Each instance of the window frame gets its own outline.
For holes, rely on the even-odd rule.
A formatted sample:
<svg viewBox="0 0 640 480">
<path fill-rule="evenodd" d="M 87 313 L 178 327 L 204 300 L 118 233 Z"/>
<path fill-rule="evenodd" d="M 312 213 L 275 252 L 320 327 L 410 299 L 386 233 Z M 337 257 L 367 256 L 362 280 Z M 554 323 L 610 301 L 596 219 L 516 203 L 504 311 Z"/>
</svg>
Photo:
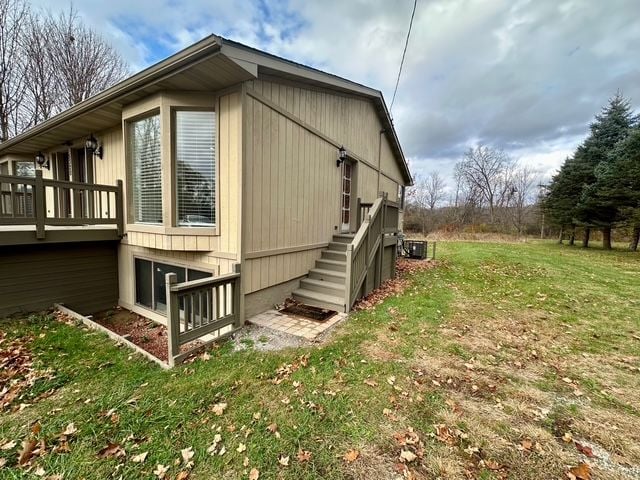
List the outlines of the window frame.
<svg viewBox="0 0 640 480">
<path fill-rule="evenodd" d="M 220 215 L 219 205 L 220 191 L 220 171 L 219 167 L 220 147 L 219 138 L 220 126 L 218 110 L 218 99 L 216 96 L 215 105 L 211 106 L 171 105 L 169 113 L 170 117 L 171 171 L 172 208 L 171 209 L 171 228 L 180 231 L 186 231 L 195 234 L 201 234 L 198 232 L 208 232 L 214 235 L 218 234 L 218 230 Z M 214 113 L 214 119 L 215 123 L 214 136 L 215 153 L 214 156 L 214 216 L 215 220 L 213 225 L 190 226 L 179 224 L 178 215 L 177 148 L 177 126 L 176 115 L 178 111 L 209 112 Z"/>
<path fill-rule="evenodd" d="M 158 92 L 125 107 L 122 114 L 122 139 L 126 172 L 126 231 L 142 233 L 150 233 L 169 236 L 173 235 L 210 237 L 221 235 L 220 182 L 220 123 L 219 119 L 220 103 L 220 96 L 226 94 L 227 90 L 210 92 Z M 189 110 L 213 110 L 216 114 L 216 126 L 215 137 L 216 147 L 215 170 L 217 174 L 215 181 L 215 196 L 216 226 L 178 226 L 175 195 L 176 187 L 174 144 L 171 109 Z M 132 162 L 128 139 L 128 124 L 156 112 L 160 112 L 161 132 L 161 176 L 163 205 L 169 206 L 163 209 L 163 222 L 159 224 L 134 223 L 132 203 Z"/>
<path fill-rule="evenodd" d="M 133 178 L 134 176 L 134 160 L 132 156 L 130 141 L 130 136 L 132 129 L 132 124 L 138 121 L 155 116 L 159 116 L 160 126 L 160 175 L 161 197 L 163 205 L 165 201 L 164 182 L 165 174 L 163 166 L 163 141 L 164 131 L 162 119 L 162 111 L 159 104 L 157 106 L 123 119 L 124 126 L 123 131 L 123 140 L 127 169 L 127 222 L 129 230 L 135 230 L 135 227 L 150 228 L 156 231 L 164 226 L 164 208 L 162 214 L 163 221 L 159 223 L 137 222 L 135 218 Z"/>
<path fill-rule="evenodd" d="M 189 264 L 178 261 L 172 258 L 156 257 L 136 253 L 131 256 L 131 266 L 133 274 L 133 299 L 132 306 L 137 309 L 141 309 L 154 315 L 166 318 L 166 311 L 158 310 L 154 308 L 156 301 L 154 289 L 154 269 L 156 263 L 167 265 L 172 267 L 184 269 L 185 277 L 185 281 L 188 281 L 189 270 L 199 271 L 209 273 L 211 277 L 215 277 L 219 276 L 219 268 L 213 265 L 193 264 Z M 146 261 L 151 263 L 151 308 L 138 302 L 137 292 L 138 284 L 138 279 L 136 273 L 136 260 Z"/>
</svg>

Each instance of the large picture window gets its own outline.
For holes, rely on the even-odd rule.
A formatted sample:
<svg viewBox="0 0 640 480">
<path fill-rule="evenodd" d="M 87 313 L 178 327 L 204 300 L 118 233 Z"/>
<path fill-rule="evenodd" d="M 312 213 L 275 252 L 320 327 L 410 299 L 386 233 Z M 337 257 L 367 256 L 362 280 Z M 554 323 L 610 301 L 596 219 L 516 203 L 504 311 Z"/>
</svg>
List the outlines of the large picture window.
<svg viewBox="0 0 640 480">
<path fill-rule="evenodd" d="M 156 114 L 139 120 L 133 121 L 129 124 L 129 149 L 132 166 L 133 218 L 135 223 L 162 224 L 162 201 L 160 115 Z"/>
<path fill-rule="evenodd" d="M 198 111 L 176 110 L 175 115 L 175 149 L 176 173 L 177 224 L 181 226 L 214 226 L 216 222 L 215 201 L 215 162 L 216 154 L 215 136 L 216 124 L 215 111 Z"/>
</svg>

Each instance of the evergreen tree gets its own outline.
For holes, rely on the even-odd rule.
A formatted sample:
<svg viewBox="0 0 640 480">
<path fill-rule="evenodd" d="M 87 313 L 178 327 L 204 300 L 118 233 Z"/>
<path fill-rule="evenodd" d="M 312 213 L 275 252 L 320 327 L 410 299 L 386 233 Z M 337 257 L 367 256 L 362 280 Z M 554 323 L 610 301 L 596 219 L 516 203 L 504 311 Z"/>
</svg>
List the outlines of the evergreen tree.
<svg viewBox="0 0 640 480">
<path fill-rule="evenodd" d="M 614 224 L 619 220 L 616 205 L 607 197 L 598 194 L 596 171 L 605 170 L 612 159 L 610 153 L 618 143 L 627 137 L 634 123 L 634 119 L 629 102 L 618 92 L 595 118 L 594 122 L 590 126 L 590 134 L 583 144 L 579 146 L 574 156 L 577 174 L 574 180 L 581 185 L 581 193 L 574 210 L 576 221 L 585 227 L 585 239 L 584 246 L 588 246 L 588 232 L 591 227 L 601 228 L 603 233 L 603 248 L 611 248 L 611 230 Z"/>
<path fill-rule="evenodd" d="M 636 125 L 625 139 L 619 142 L 610 153 L 608 162 L 600 164 L 596 170 L 596 181 L 593 190 L 599 204 L 605 205 L 616 210 L 615 216 L 619 220 L 624 222 L 632 227 L 632 238 L 630 247 L 633 251 L 637 251 L 640 234 L 640 125 Z"/>
<path fill-rule="evenodd" d="M 573 244 L 575 228 L 575 214 L 574 210 L 582 190 L 582 185 L 575 179 L 578 175 L 578 166 L 573 158 L 567 158 L 559 171 L 552 179 L 548 187 L 542 203 L 543 208 L 551 224 L 558 226 L 560 230 L 559 243 L 562 243 L 563 235 L 566 228 L 571 230 L 570 244 Z"/>
</svg>

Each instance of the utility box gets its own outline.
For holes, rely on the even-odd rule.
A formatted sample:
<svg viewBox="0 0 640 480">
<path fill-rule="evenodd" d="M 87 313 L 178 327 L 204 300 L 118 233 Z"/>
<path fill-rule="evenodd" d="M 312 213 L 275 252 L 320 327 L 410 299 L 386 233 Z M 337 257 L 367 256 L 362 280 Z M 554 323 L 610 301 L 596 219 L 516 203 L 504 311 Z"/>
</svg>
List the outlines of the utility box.
<svg viewBox="0 0 640 480">
<path fill-rule="evenodd" d="M 427 255 L 427 241 L 422 241 L 404 240 L 404 248 L 409 258 L 416 259 L 425 259 Z"/>
</svg>

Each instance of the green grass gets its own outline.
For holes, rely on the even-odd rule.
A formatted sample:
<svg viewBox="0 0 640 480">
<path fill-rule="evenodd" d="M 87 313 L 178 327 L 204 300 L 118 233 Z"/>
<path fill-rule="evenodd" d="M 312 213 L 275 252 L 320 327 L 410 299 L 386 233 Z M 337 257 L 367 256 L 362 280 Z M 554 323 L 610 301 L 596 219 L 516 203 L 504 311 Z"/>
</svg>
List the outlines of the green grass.
<svg viewBox="0 0 640 480">
<path fill-rule="evenodd" d="M 3 320 L 0 326 L 10 339 L 30 335 L 36 369 L 54 369 L 54 378 L 34 384 L 17 403 L 32 404 L 22 410 L 3 413 L 0 419 L 0 441 L 16 439 L 18 448 L 0 451 L 8 465 L 0 473 L 1 478 L 36 478 L 31 471 L 15 467 L 20 441 L 30 436 L 30 425 L 37 420 L 43 428 L 37 436 L 51 445 L 70 421 L 79 429 L 70 442 L 71 453 L 48 453 L 33 461 L 49 474 L 64 473 L 65 478 L 155 478 L 152 472 L 157 464 L 169 465 L 171 479 L 183 468 L 174 464 L 183 448 L 192 447 L 195 453 L 191 478 L 247 478 L 250 467 L 259 469 L 262 478 L 320 479 L 358 477 L 358 462 L 368 461 L 366 456 L 350 466 L 341 458 L 350 447 L 397 457 L 389 432 L 412 426 L 430 447 L 438 448 L 438 442 L 427 436 L 448 408 L 446 401 L 451 394 L 427 382 L 419 385 L 410 366 L 422 354 L 468 362 L 482 353 L 442 333 L 440 329 L 459 317 L 460 304 L 478 304 L 477 314 L 464 322 L 489 322 L 501 316 L 526 311 L 546 312 L 550 328 L 571 330 L 564 343 L 549 346 L 550 355 L 615 354 L 637 359 L 640 352 L 640 343 L 631 336 L 639 334 L 640 255 L 622 251 L 581 250 L 548 243 L 488 244 L 459 242 L 439 244 L 440 267 L 415 274 L 404 294 L 387 299 L 375 311 L 355 313 L 328 344 L 317 348 L 300 348 L 280 352 L 234 351 L 228 343 L 210 352 L 211 358 L 166 371 L 123 348 L 116 347 L 106 336 L 39 316 Z M 530 384 L 541 391 L 565 396 L 567 388 L 559 377 L 570 374 L 598 405 L 638 417 L 638 408 L 597 393 L 605 387 L 590 372 L 570 369 L 559 375 L 548 372 Z M 552 430 L 581 414 L 572 406 L 558 406 L 540 426 Z M 301 355 L 309 355 L 308 363 L 277 386 L 272 381 L 279 367 L 299 361 Z M 128 455 L 123 459 L 97 459 L 97 452 L 109 442 L 121 443 Z M 210 457 L 205 451 L 219 432 L 227 453 Z M 294 458 L 300 449 L 312 451 L 311 461 L 302 464 Z M 223 415 L 215 416 L 211 407 L 220 401 L 229 404 Z M 132 454 L 149 451 L 144 464 L 130 462 Z M 370 352 L 380 347 L 394 356 L 391 361 Z M 491 361 L 499 363 L 513 354 L 497 352 Z M 290 456 L 289 466 L 278 465 L 278 455 Z M 481 469 L 478 478 L 497 478 L 493 473 Z M 384 408 L 392 408 L 396 421 L 382 414 Z M 280 439 L 266 429 L 275 421 Z M 104 413 L 114 409 L 118 416 L 117 424 Z M 53 395 L 37 400 L 38 395 L 55 388 Z M 363 384 L 366 378 L 375 379 L 377 388 Z M 507 381 L 507 385 L 518 385 L 516 374 Z M 245 453 L 235 451 L 241 442 L 247 445 Z M 433 468 L 426 460 L 422 470 L 431 473 Z M 395 388 L 386 381 L 395 375 Z M 632 380 L 628 388 L 638 388 Z M 250 465 L 242 465 L 246 455 Z M 505 427 L 496 421 L 497 430 Z"/>
</svg>

